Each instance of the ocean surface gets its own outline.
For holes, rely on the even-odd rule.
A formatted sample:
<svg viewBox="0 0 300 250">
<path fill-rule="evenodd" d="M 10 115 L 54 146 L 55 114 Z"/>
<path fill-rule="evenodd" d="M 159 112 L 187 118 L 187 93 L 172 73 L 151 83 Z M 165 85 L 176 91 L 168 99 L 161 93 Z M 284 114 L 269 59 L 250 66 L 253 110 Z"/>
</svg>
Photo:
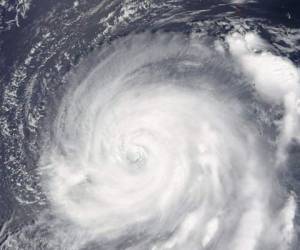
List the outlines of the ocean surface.
<svg viewBox="0 0 300 250">
<path fill-rule="evenodd" d="M 121 249 L 152 250 L 178 249 L 183 250 L 298 250 L 300 231 L 300 69 L 300 2 L 295 0 L 236 0 L 89 0 L 73 1 L 0 0 L 0 249 L 111 250 Z"/>
</svg>

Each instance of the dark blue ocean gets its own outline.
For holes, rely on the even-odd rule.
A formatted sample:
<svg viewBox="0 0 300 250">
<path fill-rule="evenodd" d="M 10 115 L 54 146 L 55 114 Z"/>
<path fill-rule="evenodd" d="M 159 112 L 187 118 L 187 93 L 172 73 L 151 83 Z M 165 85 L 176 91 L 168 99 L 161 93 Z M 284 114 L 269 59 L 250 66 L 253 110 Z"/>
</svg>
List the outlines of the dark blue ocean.
<svg viewBox="0 0 300 250">
<path fill-rule="evenodd" d="M 66 250 L 89 249 L 113 249 L 248 250 L 300 250 L 298 239 L 300 235 L 300 125 L 300 101 L 297 90 L 300 83 L 300 2 L 296 0 L 255 0 L 251 1 L 209 0 L 47 0 L 0 0 L 0 249 L 62 249 Z M 109 158 L 115 156 L 125 162 L 126 174 L 119 172 L 115 162 Z M 201 123 L 210 119 L 214 125 L 210 130 Z M 197 175 L 204 177 L 199 187 L 195 184 Z M 197 160 L 198 151 L 208 157 Z M 289 96 L 297 103 L 297 107 L 290 105 Z M 196 170 L 195 164 L 200 164 L 201 170 Z"/>
</svg>

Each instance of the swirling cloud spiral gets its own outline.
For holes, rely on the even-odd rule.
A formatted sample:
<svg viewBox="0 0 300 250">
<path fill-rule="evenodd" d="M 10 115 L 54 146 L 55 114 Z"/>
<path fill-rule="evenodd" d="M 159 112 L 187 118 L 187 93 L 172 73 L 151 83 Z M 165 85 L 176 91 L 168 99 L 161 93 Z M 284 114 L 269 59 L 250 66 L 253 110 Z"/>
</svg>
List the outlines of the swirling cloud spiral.
<svg viewBox="0 0 300 250">
<path fill-rule="evenodd" d="M 293 216 L 294 198 L 286 192 L 277 179 L 276 156 L 278 152 L 260 132 L 268 126 L 256 117 L 253 102 L 262 109 L 267 105 L 260 99 L 241 69 L 237 69 L 235 59 L 230 59 L 222 52 L 206 45 L 197 38 L 163 33 L 136 35 L 121 39 L 93 55 L 84 65 L 84 70 L 79 69 L 70 78 L 71 88 L 64 97 L 53 125 L 53 137 L 49 146 L 44 152 L 41 167 L 43 178 L 43 187 L 57 216 L 68 222 L 69 226 L 90 236 L 80 240 L 83 248 L 90 241 L 105 242 L 113 249 L 219 249 L 226 250 L 287 249 L 293 245 Z"/>
</svg>

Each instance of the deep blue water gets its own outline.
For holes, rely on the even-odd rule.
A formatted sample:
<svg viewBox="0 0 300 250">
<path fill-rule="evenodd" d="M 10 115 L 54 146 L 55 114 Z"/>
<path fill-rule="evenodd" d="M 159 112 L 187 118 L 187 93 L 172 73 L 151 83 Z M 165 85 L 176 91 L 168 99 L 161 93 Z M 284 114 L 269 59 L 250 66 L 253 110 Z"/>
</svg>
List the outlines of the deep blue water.
<svg viewBox="0 0 300 250">
<path fill-rule="evenodd" d="M 76 3 L 70 0 L 60 1 L 53 0 L 45 1 L 32 0 L 27 10 L 20 1 L 6 1 L 0 9 L 0 142 L 0 248 L 7 238 L 20 230 L 25 225 L 34 224 L 37 215 L 49 206 L 47 199 L 41 190 L 40 181 L 36 171 L 44 138 L 51 135 L 50 125 L 55 116 L 62 96 L 68 88 L 67 73 L 73 70 L 77 64 L 91 53 L 104 45 L 132 33 L 157 32 L 171 32 L 188 34 L 195 33 L 203 33 L 207 41 L 216 39 L 224 40 L 226 35 L 234 31 L 242 32 L 254 31 L 271 44 L 273 53 L 286 57 L 299 66 L 300 62 L 300 2 L 296 0 L 285 0 L 279 1 L 263 0 L 240 4 L 214 0 L 192 1 L 187 0 L 177 1 L 132 1 L 133 13 L 121 19 L 117 18 L 123 15 L 125 2 L 120 0 L 106 1 L 87 0 Z M 300 196 L 300 150 L 296 141 L 290 148 L 289 171 L 282 174 L 282 181 Z M 300 225 L 300 213 L 296 218 L 298 228 Z M 34 241 L 34 231 L 31 236 Z"/>
</svg>

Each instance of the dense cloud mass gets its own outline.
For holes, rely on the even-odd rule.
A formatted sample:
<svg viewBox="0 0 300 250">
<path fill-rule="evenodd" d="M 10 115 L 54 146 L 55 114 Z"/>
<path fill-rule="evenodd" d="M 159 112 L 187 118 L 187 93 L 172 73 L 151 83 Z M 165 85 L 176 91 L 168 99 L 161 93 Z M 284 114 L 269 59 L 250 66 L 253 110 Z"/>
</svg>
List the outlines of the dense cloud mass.
<svg viewBox="0 0 300 250">
<path fill-rule="evenodd" d="M 298 65 L 292 59 L 299 33 L 266 22 L 273 40 L 269 41 L 264 34 L 266 26 L 254 26 L 263 19 L 242 18 L 243 6 L 260 1 L 223 1 L 211 7 L 212 14 L 196 5 L 185 5 L 177 1 L 153 2 L 117 1 L 85 4 L 75 1 L 63 12 L 67 21 L 61 25 L 64 34 L 60 35 L 57 23 L 50 22 L 58 9 L 52 9 L 45 23 L 37 32 L 34 25 L 31 31 L 42 34 L 42 40 L 29 50 L 20 65 L 15 64 L 13 75 L 1 78 L 11 82 L 3 90 L 3 104 L 5 115 L 0 120 L 5 146 L 5 171 L 0 169 L 0 176 L 10 176 L 0 184 L 12 193 L 16 202 L 8 220 L 2 223 L 4 216 L 0 211 L 0 249 L 124 250 L 298 250 L 299 222 L 297 225 L 299 191 L 293 181 L 291 170 L 299 165 L 292 162 L 291 151 L 299 151 L 300 121 L 300 78 Z M 222 8 L 229 8 L 226 13 L 238 17 L 228 20 L 219 17 L 225 13 Z M 275 33 L 281 29 L 288 35 L 283 42 Z M 280 49 L 284 41 L 291 52 L 285 55 Z M 96 36 L 91 38 L 77 30 L 85 26 L 85 31 Z M 97 33 L 94 23 L 105 28 Z M 76 53 L 83 47 L 87 49 L 77 57 Z M 102 18 L 96 22 L 95 16 L 102 14 Z M 5 206 L 0 199 L 0 210 Z M 214 24 L 207 20 L 218 20 Z M 5 196 L 0 190 L 0 198 Z"/>
<path fill-rule="evenodd" d="M 127 244 L 130 249 L 211 249 L 286 249 L 293 244 L 293 220 L 295 209 L 294 197 L 284 192 L 283 188 L 273 186 L 276 181 L 276 172 L 280 164 L 279 154 L 285 154 L 280 141 L 277 150 L 258 134 L 263 125 L 253 121 L 255 114 L 253 108 L 243 98 L 257 100 L 250 80 L 242 73 L 243 69 L 258 79 L 257 90 L 268 101 L 288 99 L 290 90 L 295 96 L 298 77 L 292 78 L 294 67 L 283 59 L 274 60 L 272 55 L 253 55 L 234 44 L 247 45 L 247 40 L 237 36 L 228 37 L 229 45 L 234 47 L 233 55 L 245 62 L 240 72 L 235 61 L 225 57 L 224 53 L 208 48 L 198 37 L 161 34 L 143 34 L 121 39 L 92 57 L 93 65 L 89 65 L 86 76 L 78 81 L 76 72 L 70 79 L 73 88 L 64 98 L 54 125 L 54 140 L 44 153 L 41 170 L 45 176 L 44 185 L 55 210 L 62 218 L 69 220 L 72 228 L 85 230 L 93 239 L 121 245 L 124 239 L 136 239 Z M 285 71 L 290 83 L 285 89 L 267 86 L 274 84 L 267 78 L 261 78 L 260 71 L 269 56 L 272 61 L 269 71 L 279 63 L 286 64 Z M 292 124 L 282 124 L 282 137 L 286 137 L 284 129 Z M 248 60 L 257 60 L 257 63 L 248 63 Z M 284 142 L 290 138 L 281 138 Z"/>
</svg>

